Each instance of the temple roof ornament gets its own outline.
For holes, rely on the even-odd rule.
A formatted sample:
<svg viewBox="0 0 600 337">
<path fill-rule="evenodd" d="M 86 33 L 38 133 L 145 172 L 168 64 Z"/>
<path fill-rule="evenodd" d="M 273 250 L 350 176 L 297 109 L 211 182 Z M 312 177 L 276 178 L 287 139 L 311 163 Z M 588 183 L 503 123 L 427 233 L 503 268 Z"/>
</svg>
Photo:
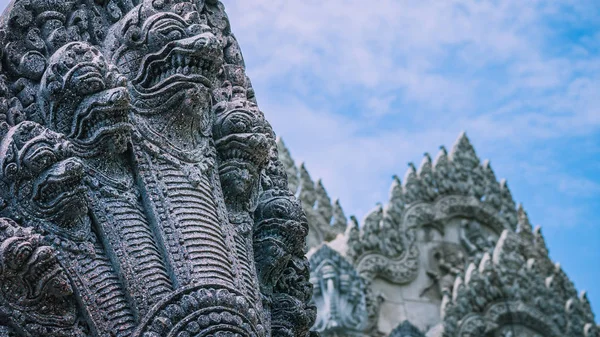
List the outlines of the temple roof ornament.
<svg viewBox="0 0 600 337">
<path fill-rule="evenodd" d="M 480 161 L 465 132 L 461 133 L 449 154 L 443 145 L 434 161 L 426 152 L 419 166 L 409 163 L 403 182 L 394 174 L 387 203 L 377 203 L 364 217 L 360 224 L 356 217 L 350 216 L 344 236 L 311 251 L 312 284 L 322 290 L 325 279 L 320 266 L 328 255 L 338 276 L 340 270 L 353 270 L 372 291 L 381 293 L 386 300 L 382 302 L 377 325 L 378 329 L 388 336 L 462 337 L 467 336 L 536 337 L 541 336 L 598 337 L 598 330 L 586 293 L 578 294 L 573 284 L 559 265 L 550 260 L 547 247 L 540 227 L 533 227 L 523 206 L 515 203 L 506 180 L 498 180 L 489 160 Z M 310 209 L 317 211 L 316 191 L 322 184 L 314 184 L 303 166 L 293 171 L 298 173 L 300 199 L 309 200 Z M 319 313 L 318 331 L 334 321 Z M 333 336 L 353 336 L 348 329 L 339 328 Z M 326 292 L 314 297 L 322 301 Z M 336 315 L 344 315 L 337 308 Z"/>
<path fill-rule="evenodd" d="M 297 166 L 281 137 L 277 137 L 277 143 L 279 159 L 284 166 L 288 179 L 288 185 L 290 192 L 298 197 L 309 220 L 310 231 L 307 241 L 307 249 L 317 246 L 322 242 L 330 242 L 345 231 L 348 221 L 339 200 L 332 201 L 320 179 L 315 183 L 311 177 L 304 163 Z"/>
<path fill-rule="evenodd" d="M 468 268 L 464 277 L 456 279 L 452 292 L 445 294 L 442 306 L 443 326 L 443 337 L 504 335 L 512 331 L 515 336 L 533 336 L 537 334 L 551 337 L 555 336 L 586 337 L 599 335 L 595 325 L 594 317 L 584 292 L 580 297 L 573 291 L 556 291 L 557 283 L 566 281 L 559 270 L 549 274 L 542 272 L 539 267 L 541 262 L 540 257 L 530 253 L 527 247 L 533 244 L 530 236 L 505 230 L 502 234 L 492 254 L 486 254 L 479 265 L 471 264 Z"/>
<path fill-rule="evenodd" d="M 403 185 L 395 175 L 390 190 L 390 198 L 385 208 L 379 205 L 366 216 L 357 239 L 348 239 L 348 245 L 355 256 L 350 256 L 355 262 L 362 273 L 382 276 L 397 283 L 411 282 L 416 276 L 415 260 L 419 257 L 418 249 L 411 243 L 412 229 L 422 226 L 429 226 L 443 233 L 445 219 L 461 216 L 477 220 L 492 228 L 498 235 L 506 228 L 515 228 L 518 224 L 509 222 L 516 217 L 516 209 L 509 208 L 515 204 L 506 185 L 497 181 L 489 161 L 485 161 L 482 165 L 465 133 L 461 133 L 450 154 L 442 146 L 434 164 L 426 152 L 418 169 L 411 162 L 405 176 Z"/>
</svg>

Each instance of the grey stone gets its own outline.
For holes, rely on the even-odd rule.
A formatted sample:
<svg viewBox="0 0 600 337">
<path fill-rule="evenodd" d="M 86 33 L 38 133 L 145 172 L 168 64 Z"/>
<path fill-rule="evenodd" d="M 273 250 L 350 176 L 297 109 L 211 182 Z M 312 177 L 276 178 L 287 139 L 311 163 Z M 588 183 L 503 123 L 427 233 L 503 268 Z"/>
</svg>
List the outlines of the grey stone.
<svg viewBox="0 0 600 337">
<path fill-rule="evenodd" d="M 285 163 L 279 161 L 275 134 L 258 107 L 243 59 L 222 4 L 215 0 L 78 0 L 74 1 L 14 0 L 1 18 L 0 33 L 2 63 L 0 77 L 0 216 L 0 255 L 3 261 L 0 276 L 0 334 L 14 336 L 308 336 L 315 317 L 308 263 L 304 253 L 308 225 L 303 209 L 287 185 Z M 330 219 L 336 213 L 323 190 L 318 190 L 319 216 Z"/>
<path fill-rule="evenodd" d="M 408 321 L 404 321 L 390 333 L 390 337 L 425 337 L 425 335 L 418 329 Z"/>
<path fill-rule="evenodd" d="M 318 314 L 313 330 L 329 335 L 346 336 L 379 336 L 376 327 L 378 315 L 383 298 L 372 291 L 368 282 L 360 276 L 349 261 L 327 245 L 322 245 L 315 251 L 309 252 L 311 268 L 311 281 L 314 287 L 313 299 L 318 309 Z"/>
</svg>

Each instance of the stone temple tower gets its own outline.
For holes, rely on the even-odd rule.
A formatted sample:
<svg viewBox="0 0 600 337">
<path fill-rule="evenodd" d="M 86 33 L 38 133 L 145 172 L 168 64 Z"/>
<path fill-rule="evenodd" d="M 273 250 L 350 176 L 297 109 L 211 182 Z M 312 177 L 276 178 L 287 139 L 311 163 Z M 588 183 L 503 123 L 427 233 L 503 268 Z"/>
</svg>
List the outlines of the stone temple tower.
<svg viewBox="0 0 600 337">
<path fill-rule="evenodd" d="M 320 182 L 315 186 L 303 165 L 298 169 L 281 140 L 279 155 L 288 172 L 289 186 L 300 186 L 297 193 L 308 214 L 315 213 L 309 220 L 309 226 L 316 234 L 309 234 L 311 278 L 314 288 L 313 298 L 318 314 L 313 330 L 324 336 L 454 337 L 465 336 L 521 337 L 548 336 L 591 337 L 600 333 L 585 292 L 579 293 L 559 265 L 550 260 L 540 227 L 533 228 L 523 207 L 515 204 L 505 180 L 498 181 L 488 160 L 481 162 L 464 132 L 449 152 L 442 146 L 435 160 L 427 153 L 418 168 L 411 163 L 403 180 L 393 177 L 388 203 L 377 206 L 365 216 L 360 227 L 356 218 L 350 217 L 344 233 L 340 224 L 342 217 L 334 221 L 319 214 L 331 214 L 327 195 Z M 337 201 L 334 209 L 342 210 Z"/>
</svg>

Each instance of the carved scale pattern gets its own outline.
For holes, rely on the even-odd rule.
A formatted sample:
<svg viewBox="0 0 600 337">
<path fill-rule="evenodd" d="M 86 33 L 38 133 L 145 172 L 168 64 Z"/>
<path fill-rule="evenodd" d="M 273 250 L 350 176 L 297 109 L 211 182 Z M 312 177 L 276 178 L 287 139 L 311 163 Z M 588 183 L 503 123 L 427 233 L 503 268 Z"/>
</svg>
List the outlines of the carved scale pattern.
<svg viewBox="0 0 600 337">
<path fill-rule="evenodd" d="M 94 321 L 106 321 L 107 330 L 102 330 L 103 326 L 97 326 L 98 333 L 103 334 L 107 334 L 114 333 L 116 336 L 123 337 L 131 335 L 135 327 L 135 322 L 133 314 L 129 308 L 128 302 L 125 295 L 122 290 L 120 282 L 111 263 L 103 254 L 101 246 L 97 243 L 92 254 L 66 254 L 62 262 L 66 265 L 72 265 L 67 270 L 73 269 L 72 279 L 79 284 L 78 288 L 82 295 L 82 298 L 91 300 L 86 305 L 87 310 L 95 317 Z"/>
<path fill-rule="evenodd" d="M 97 223 L 101 224 L 107 240 L 114 249 L 114 253 L 119 261 L 120 273 L 124 278 L 131 296 L 135 301 L 138 314 L 143 316 L 155 302 L 163 297 L 172 290 L 172 285 L 163 262 L 147 219 L 138 203 L 139 199 L 131 191 L 108 191 L 105 187 L 102 191 L 98 191 L 92 195 L 93 198 L 90 203 L 92 205 Z"/>
<path fill-rule="evenodd" d="M 179 167 L 170 162 L 163 160 L 155 161 L 138 147 L 137 154 L 141 176 L 147 190 L 161 192 L 149 196 L 149 200 L 159 217 L 158 222 L 169 258 L 178 283 L 183 286 L 188 284 L 194 280 L 215 278 L 222 281 L 226 284 L 232 285 L 233 273 L 230 266 L 232 259 L 226 245 L 225 236 L 216 212 L 216 208 L 207 176 L 202 175 L 195 187 L 190 181 L 189 177 L 183 173 Z M 190 263 L 191 270 L 183 267 Z"/>
</svg>

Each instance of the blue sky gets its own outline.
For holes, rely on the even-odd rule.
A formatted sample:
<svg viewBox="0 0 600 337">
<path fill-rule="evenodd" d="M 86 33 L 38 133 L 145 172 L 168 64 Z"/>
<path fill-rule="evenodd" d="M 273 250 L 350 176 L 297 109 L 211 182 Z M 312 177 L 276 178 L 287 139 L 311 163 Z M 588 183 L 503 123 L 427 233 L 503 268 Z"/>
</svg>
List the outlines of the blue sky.
<svg viewBox="0 0 600 337">
<path fill-rule="evenodd" d="M 297 160 L 305 162 L 314 179 L 321 177 L 332 197 L 339 197 L 347 213 L 362 217 L 376 202 L 385 201 L 393 173 L 403 177 L 409 161 L 419 163 L 425 151 L 436 154 L 440 144 L 450 147 L 461 131 L 465 130 L 482 159 L 490 159 L 496 176 L 507 179 L 516 201 L 523 203 L 532 223 L 542 225 L 552 258 L 560 263 L 580 290 L 587 290 L 596 313 L 600 313 L 600 132 L 600 3 L 596 0 L 495 0 L 379 0 L 375 1 L 353 0 L 223 0 L 245 57 L 248 73 L 252 80 L 261 107 L 279 135 L 283 137 Z M 3 9 L 9 2 L 0 0 Z"/>
</svg>

